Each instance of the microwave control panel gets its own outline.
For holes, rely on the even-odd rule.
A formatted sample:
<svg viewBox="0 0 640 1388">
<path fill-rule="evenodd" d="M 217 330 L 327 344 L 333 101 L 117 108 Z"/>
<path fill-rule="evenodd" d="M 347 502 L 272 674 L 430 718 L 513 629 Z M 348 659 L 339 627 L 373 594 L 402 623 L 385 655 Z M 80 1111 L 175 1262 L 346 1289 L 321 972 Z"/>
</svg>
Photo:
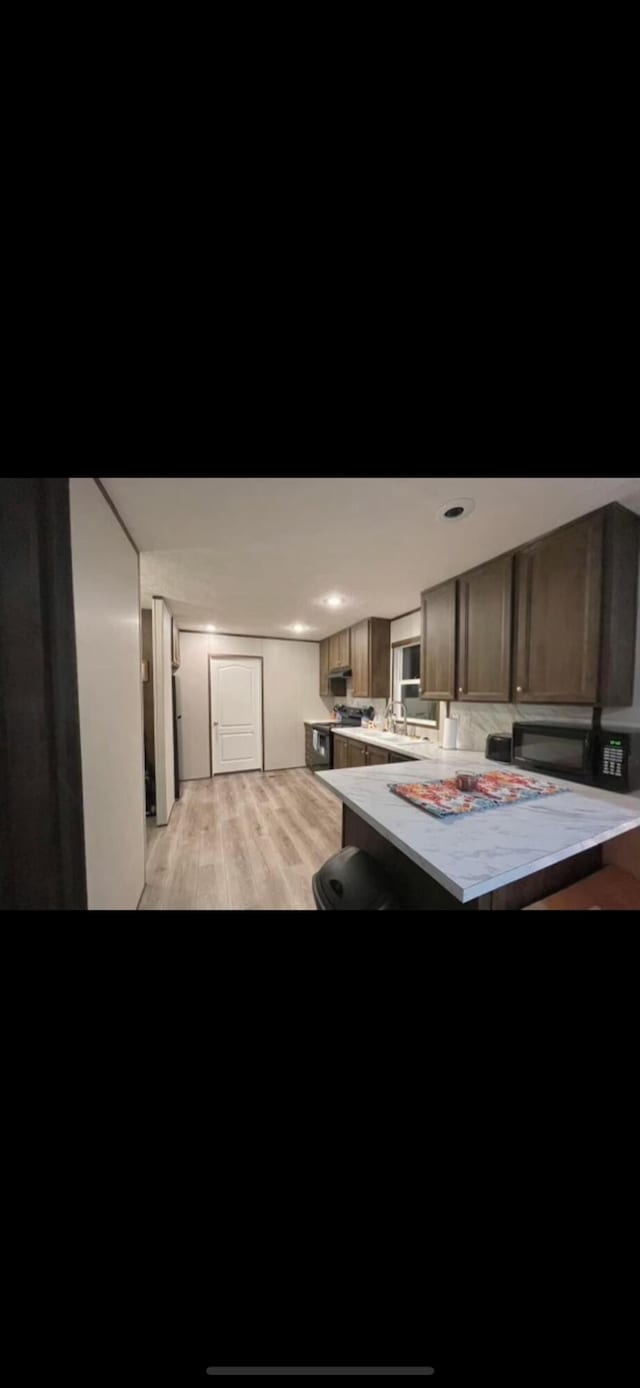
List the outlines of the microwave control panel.
<svg viewBox="0 0 640 1388">
<path fill-rule="evenodd" d="M 609 737 L 601 742 L 600 749 L 601 757 L 600 768 L 601 774 L 622 779 L 623 774 L 624 750 L 622 738 Z"/>
<path fill-rule="evenodd" d="M 601 787 L 615 791 L 636 792 L 640 787 L 640 728 L 629 728 L 625 730 L 600 730 L 597 750 L 595 783 Z"/>
</svg>

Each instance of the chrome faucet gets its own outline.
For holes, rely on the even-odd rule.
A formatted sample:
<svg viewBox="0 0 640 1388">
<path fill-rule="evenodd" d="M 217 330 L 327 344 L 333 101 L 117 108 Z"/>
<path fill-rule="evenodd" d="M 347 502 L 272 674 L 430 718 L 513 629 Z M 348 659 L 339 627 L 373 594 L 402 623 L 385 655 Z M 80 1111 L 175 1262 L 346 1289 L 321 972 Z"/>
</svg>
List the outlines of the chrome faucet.
<svg viewBox="0 0 640 1388">
<path fill-rule="evenodd" d="M 396 718 L 393 711 L 396 706 L 399 705 L 401 710 L 401 718 L 403 718 L 404 724 L 404 736 L 407 737 L 407 713 L 406 706 L 403 701 L 399 700 L 390 701 L 391 707 L 391 720 L 393 725 L 394 731 L 396 730 L 395 725 L 400 720 Z"/>
</svg>

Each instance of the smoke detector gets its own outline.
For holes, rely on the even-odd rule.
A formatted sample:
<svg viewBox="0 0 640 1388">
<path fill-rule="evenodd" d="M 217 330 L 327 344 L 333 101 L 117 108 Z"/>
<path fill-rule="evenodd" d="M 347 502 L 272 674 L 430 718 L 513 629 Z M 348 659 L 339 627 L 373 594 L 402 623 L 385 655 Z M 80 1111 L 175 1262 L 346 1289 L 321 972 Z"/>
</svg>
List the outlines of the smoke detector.
<svg viewBox="0 0 640 1388">
<path fill-rule="evenodd" d="M 449 522 L 462 520 L 472 513 L 476 504 L 474 499 L 470 498 L 460 498 L 449 501 L 439 508 L 436 514 L 437 519 Z"/>
</svg>

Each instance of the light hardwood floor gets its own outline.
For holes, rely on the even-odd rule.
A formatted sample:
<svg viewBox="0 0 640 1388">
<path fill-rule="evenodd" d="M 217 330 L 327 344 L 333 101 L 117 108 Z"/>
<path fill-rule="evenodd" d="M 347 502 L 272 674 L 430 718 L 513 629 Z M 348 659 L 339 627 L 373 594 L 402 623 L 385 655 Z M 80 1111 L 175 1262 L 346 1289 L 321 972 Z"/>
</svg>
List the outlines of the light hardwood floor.
<svg viewBox="0 0 640 1388">
<path fill-rule="evenodd" d="M 139 910 L 195 909 L 315 910 L 310 878 L 326 859 L 341 848 L 341 804 L 308 769 L 269 772 L 229 773 L 208 780 L 184 782 L 168 826 L 148 828 L 147 882 Z"/>
</svg>

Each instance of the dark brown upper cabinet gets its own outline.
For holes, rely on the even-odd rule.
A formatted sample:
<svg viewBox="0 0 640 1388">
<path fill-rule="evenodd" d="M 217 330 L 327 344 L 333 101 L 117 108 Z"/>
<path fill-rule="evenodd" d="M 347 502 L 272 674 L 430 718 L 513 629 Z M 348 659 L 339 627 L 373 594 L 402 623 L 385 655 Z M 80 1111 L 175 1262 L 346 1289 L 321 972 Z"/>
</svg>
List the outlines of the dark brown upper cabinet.
<svg viewBox="0 0 640 1388">
<path fill-rule="evenodd" d="M 331 677 L 329 671 L 329 650 L 330 638 L 325 638 L 319 645 L 319 692 L 322 697 L 339 697 L 346 695 L 346 678 L 337 676 Z"/>
<path fill-rule="evenodd" d="M 513 554 L 508 554 L 476 568 L 458 579 L 457 668 L 456 699 L 462 701 L 509 701 L 511 697 L 512 596 L 513 578 Z"/>
<path fill-rule="evenodd" d="M 346 669 L 350 668 L 350 629 L 346 628 L 341 631 L 329 637 L 329 671 L 336 670 Z"/>
<path fill-rule="evenodd" d="M 614 503 L 520 549 L 516 554 L 516 613 L 514 701 L 524 703 L 566 703 L 624 706 L 632 703 L 635 654 L 636 600 L 640 520 L 636 514 Z"/>
<path fill-rule="evenodd" d="M 421 697 L 440 700 L 453 700 L 456 696 L 455 668 L 456 662 L 456 578 L 421 593 Z"/>
<path fill-rule="evenodd" d="M 390 623 L 388 619 L 368 618 L 351 627 L 350 649 L 352 676 L 352 696 L 364 698 L 388 698 L 390 685 Z"/>
<path fill-rule="evenodd" d="M 319 691 L 321 696 L 329 696 L 331 692 L 329 684 L 329 639 L 327 638 L 320 643 L 319 652 Z"/>
</svg>

